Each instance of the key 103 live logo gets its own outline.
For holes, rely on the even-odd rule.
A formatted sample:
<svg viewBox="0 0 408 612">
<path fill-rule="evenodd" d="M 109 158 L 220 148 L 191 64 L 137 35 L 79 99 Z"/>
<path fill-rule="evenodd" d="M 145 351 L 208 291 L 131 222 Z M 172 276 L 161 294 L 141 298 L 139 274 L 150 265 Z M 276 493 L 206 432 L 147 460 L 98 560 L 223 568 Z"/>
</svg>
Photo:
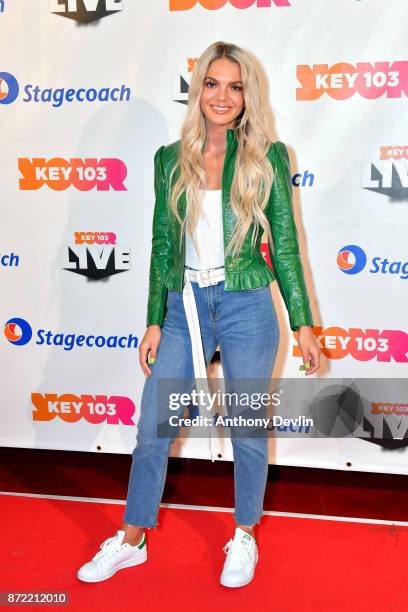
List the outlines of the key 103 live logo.
<svg viewBox="0 0 408 612">
<path fill-rule="evenodd" d="M 379 161 L 363 161 L 361 171 L 361 186 L 365 189 L 382 194 L 389 197 L 391 202 L 397 202 L 399 203 L 408 201 L 408 145 L 400 145 L 386 146 L 384 145 L 380 147 Z"/>
<path fill-rule="evenodd" d="M 64 191 L 71 186 L 80 191 L 89 191 L 93 189 L 100 191 L 127 191 L 124 181 L 127 175 L 127 166 L 122 160 L 115 158 L 87 158 L 83 159 L 77 158 L 65 159 L 58 157 L 47 160 L 43 158 L 18 158 L 18 167 L 22 178 L 19 179 L 19 190 L 37 190 L 45 186 L 57 191 Z"/>
<path fill-rule="evenodd" d="M 50 0 L 50 11 L 55 14 L 72 19 L 83 24 L 89 23 L 119 12 L 123 11 L 123 0 Z"/>
<path fill-rule="evenodd" d="M 93 280 L 98 280 L 130 270 L 130 247 L 116 244 L 116 234 L 113 232 L 75 232 L 74 237 L 74 244 L 70 245 L 62 245 L 60 251 L 61 265 L 62 269 L 81 275 Z"/>
</svg>

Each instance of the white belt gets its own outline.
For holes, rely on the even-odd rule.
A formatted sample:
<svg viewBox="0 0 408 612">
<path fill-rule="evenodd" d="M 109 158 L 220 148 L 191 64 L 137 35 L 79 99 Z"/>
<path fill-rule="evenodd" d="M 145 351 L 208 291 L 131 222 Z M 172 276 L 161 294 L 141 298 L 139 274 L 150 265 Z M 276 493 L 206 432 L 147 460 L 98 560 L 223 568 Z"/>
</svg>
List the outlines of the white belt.
<svg viewBox="0 0 408 612">
<path fill-rule="evenodd" d="M 199 320 L 196 303 L 191 282 L 197 282 L 200 287 L 204 287 L 215 284 L 225 279 L 225 269 L 223 267 L 204 270 L 196 270 L 185 268 L 184 273 L 183 301 L 188 325 L 191 339 L 194 370 L 197 392 L 201 390 L 205 393 L 205 397 L 209 397 L 209 390 L 205 360 L 204 352 L 202 342 Z M 199 406 L 199 415 L 205 417 L 212 418 L 211 410 L 207 410 L 206 406 L 200 403 Z M 209 441 L 210 445 L 211 460 L 215 461 L 213 453 L 212 440 L 212 424 L 210 430 L 210 437 Z"/>
</svg>

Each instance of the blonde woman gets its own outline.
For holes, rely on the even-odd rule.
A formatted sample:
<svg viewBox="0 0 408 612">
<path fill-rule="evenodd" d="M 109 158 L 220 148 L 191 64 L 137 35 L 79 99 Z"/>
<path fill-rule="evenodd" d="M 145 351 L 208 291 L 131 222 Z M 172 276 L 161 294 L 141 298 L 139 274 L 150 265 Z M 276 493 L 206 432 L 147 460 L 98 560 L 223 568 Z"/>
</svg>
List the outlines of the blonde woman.
<svg viewBox="0 0 408 612">
<path fill-rule="evenodd" d="M 95 582 L 105 580 L 121 569 L 147 561 L 146 529 L 155 528 L 166 476 L 170 446 L 177 434 L 157 435 L 163 418 L 159 415 L 158 382 L 164 378 L 179 381 L 177 391 L 190 390 L 219 346 L 224 377 L 229 380 L 250 379 L 271 380 L 280 336 L 275 309 L 269 285 L 276 278 L 288 312 L 291 329 L 297 331 L 306 376 L 312 374 L 319 368 L 320 351 L 312 331 L 313 324 L 300 256 L 291 198 L 291 174 L 286 146 L 280 141 L 273 143 L 268 138 L 255 66 L 248 53 L 234 44 L 216 42 L 208 47 L 200 57 L 192 76 L 187 109 L 180 140 L 158 149 L 154 157 L 156 198 L 154 214 L 146 332 L 140 346 L 140 365 L 146 375 L 123 524 L 114 536 L 105 540 L 92 560 L 81 567 L 77 574 L 80 581 Z M 243 587 L 252 580 L 258 558 L 254 528 L 261 520 L 268 467 L 268 436 L 231 436 L 234 458 L 235 504 L 235 531 L 224 548 L 226 555 L 219 582 L 226 587 Z M 274 271 L 267 265 L 260 251 L 260 243 L 265 230 Z M 185 409 L 181 408 L 177 414 L 181 417 Z"/>
</svg>

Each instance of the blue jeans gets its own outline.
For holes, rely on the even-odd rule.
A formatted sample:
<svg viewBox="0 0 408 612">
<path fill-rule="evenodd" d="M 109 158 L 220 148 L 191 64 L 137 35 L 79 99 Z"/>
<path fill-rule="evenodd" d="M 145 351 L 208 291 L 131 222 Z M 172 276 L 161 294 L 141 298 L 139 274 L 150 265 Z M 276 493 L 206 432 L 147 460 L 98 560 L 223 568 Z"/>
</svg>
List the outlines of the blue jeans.
<svg viewBox="0 0 408 612">
<path fill-rule="evenodd" d="M 144 527 L 156 527 L 159 508 L 166 477 L 170 446 L 177 434 L 172 438 L 157 437 L 157 385 L 160 377 L 185 380 L 185 392 L 190 392 L 195 383 L 190 335 L 184 308 L 182 292 L 168 291 L 166 318 L 163 325 L 155 363 L 151 366 L 152 374 L 146 378 L 141 399 L 141 412 L 138 424 L 137 444 L 133 452 L 124 521 L 129 524 Z M 210 362 L 217 346 L 219 345 L 224 378 L 248 378 L 271 379 L 280 336 L 275 309 L 269 286 L 241 291 L 224 291 L 224 280 L 215 285 L 200 287 L 197 282 L 192 283 L 199 319 L 206 365 Z M 268 469 L 268 436 L 256 438 L 231 438 L 234 461 L 235 524 L 250 525 L 258 523 L 263 513 L 263 505 Z"/>
</svg>

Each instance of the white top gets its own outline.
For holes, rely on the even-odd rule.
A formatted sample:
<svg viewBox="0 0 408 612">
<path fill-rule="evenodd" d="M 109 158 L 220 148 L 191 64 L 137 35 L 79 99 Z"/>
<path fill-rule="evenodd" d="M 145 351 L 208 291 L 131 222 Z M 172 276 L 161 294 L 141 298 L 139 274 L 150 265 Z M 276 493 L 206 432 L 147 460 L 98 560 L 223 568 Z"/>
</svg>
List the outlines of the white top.
<svg viewBox="0 0 408 612">
<path fill-rule="evenodd" d="M 217 190 L 204 190 L 202 205 L 195 233 L 195 238 L 198 244 L 199 253 L 197 253 L 188 232 L 186 232 L 186 265 L 197 270 L 207 269 L 222 266 L 224 265 L 224 244 L 222 210 L 222 189 Z"/>
</svg>

